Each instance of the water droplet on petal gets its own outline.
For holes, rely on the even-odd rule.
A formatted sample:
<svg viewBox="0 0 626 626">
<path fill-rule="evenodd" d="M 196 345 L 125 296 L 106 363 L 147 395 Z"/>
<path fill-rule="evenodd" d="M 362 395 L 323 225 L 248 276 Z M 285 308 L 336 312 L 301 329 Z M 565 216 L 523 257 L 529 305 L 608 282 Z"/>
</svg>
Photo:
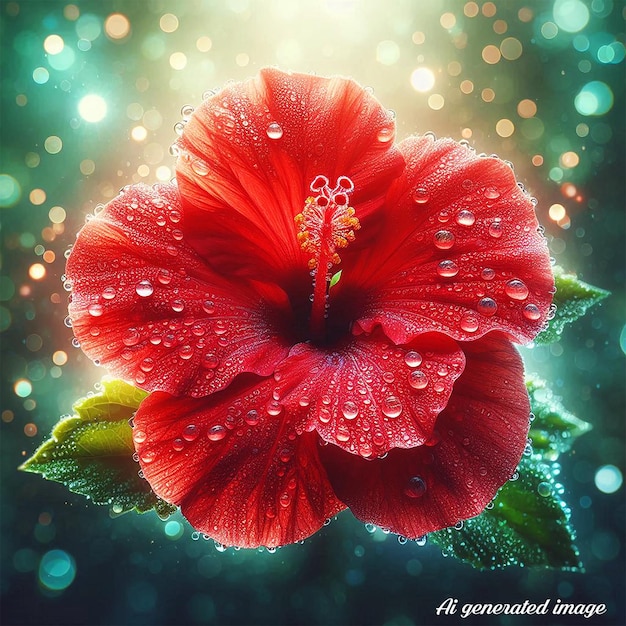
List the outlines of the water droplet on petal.
<svg viewBox="0 0 626 626">
<path fill-rule="evenodd" d="M 138 344 L 140 340 L 140 335 L 139 331 L 135 328 L 131 328 L 127 330 L 127 331 L 122 340 L 125 345 L 130 347 Z"/>
<path fill-rule="evenodd" d="M 518 279 L 512 279 L 506 283 L 505 287 L 505 291 L 506 295 L 515 300 L 523 300 L 528 297 L 529 291 L 527 287 L 524 282 Z"/>
<path fill-rule="evenodd" d="M 183 450 L 185 446 L 184 441 L 180 438 L 176 438 L 173 442 L 172 447 L 175 451 L 179 452 Z"/>
<path fill-rule="evenodd" d="M 428 190 L 424 187 L 417 187 L 413 192 L 412 196 L 413 200 L 416 204 L 424 204 L 428 202 L 430 197 Z"/>
<path fill-rule="evenodd" d="M 184 360 L 188 360 L 192 358 L 194 351 L 191 345 L 186 344 L 178 347 L 178 356 Z"/>
<path fill-rule="evenodd" d="M 185 440 L 189 442 L 194 441 L 198 437 L 199 433 L 198 427 L 194 424 L 188 424 L 185 428 L 182 435 Z"/>
<path fill-rule="evenodd" d="M 346 401 L 343 405 L 342 410 L 343 415 L 346 419 L 351 420 L 357 417 L 358 413 L 358 407 L 354 402 L 350 401 Z"/>
<path fill-rule="evenodd" d="M 255 426 L 259 422 L 260 418 L 258 410 L 252 409 L 247 412 L 245 419 L 246 423 L 251 426 Z"/>
<path fill-rule="evenodd" d="M 391 384 L 394 382 L 395 378 L 394 374 L 392 372 L 388 371 L 383 373 L 383 379 L 385 383 Z"/>
<path fill-rule="evenodd" d="M 396 396 L 389 396 L 383 400 L 382 406 L 382 410 L 383 414 L 390 418 L 394 418 L 398 417 L 401 413 L 403 409 L 400 399 Z"/>
<path fill-rule="evenodd" d="M 283 128 L 277 122 L 273 122 L 268 125 L 266 132 L 267 136 L 271 139 L 276 140 L 280 139 L 283 135 Z"/>
<path fill-rule="evenodd" d="M 144 463 L 148 464 L 152 462 L 153 462 L 156 457 L 156 452 L 152 451 L 147 451 L 141 454 L 140 455 L 140 460 Z"/>
<path fill-rule="evenodd" d="M 176 312 L 182 312 L 184 309 L 184 302 L 180 299 L 175 298 L 170 301 L 170 305 L 173 311 Z"/>
<path fill-rule="evenodd" d="M 226 436 L 227 432 L 224 426 L 218 424 L 211 427 L 208 431 L 208 439 L 212 441 L 218 441 L 222 440 Z"/>
<path fill-rule="evenodd" d="M 501 237 L 502 233 L 502 224 L 500 218 L 496 218 L 490 225 L 488 229 L 489 235 L 493 237 L 493 238 L 497 238 Z"/>
<path fill-rule="evenodd" d="M 283 408 L 279 402 L 275 400 L 272 400 L 267 403 L 266 409 L 267 413 L 272 416 L 276 416 L 280 414 Z"/>
<path fill-rule="evenodd" d="M 426 493 L 427 487 L 424 479 L 419 476 L 412 476 L 407 482 L 404 488 L 404 493 L 407 497 L 415 499 L 422 497 Z"/>
<path fill-rule="evenodd" d="M 115 288 L 110 286 L 103 289 L 102 296 L 105 300 L 111 300 L 115 298 L 117 293 Z"/>
<path fill-rule="evenodd" d="M 209 167 L 207 163 L 201 159 L 194 159 L 191 164 L 191 167 L 194 172 L 200 176 L 206 176 L 209 172 Z"/>
<path fill-rule="evenodd" d="M 202 364 L 205 368 L 209 369 L 213 369 L 217 367 L 219 363 L 218 356 L 213 353 L 207 353 L 203 355 Z"/>
<path fill-rule="evenodd" d="M 484 194 L 485 198 L 490 199 L 495 199 L 499 198 L 501 194 L 500 193 L 498 189 L 496 187 L 490 186 L 485 189 Z"/>
<path fill-rule="evenodd" d="M 140 444 L 144 442 L 147 438 L 145 431 L 135 429 L 133 432 L 133 438 L 134 442 Z"/>
<path fill-rule="evenodd" d="M 137 294 L 141 297 L 148 297 L 152 295 L 154 290 L 152 283 L 148 279 L 143 279 L 136 284 L 135 289 Z"/>
<path fill-rule="evenodd" d="M 140 365 L 140 369 L 144 372 L 150 372 L 154 367 L 155 363 L 153 359 L 149 357 L 147 357 L 141 361 Z"/>
<path fill-rule="evenodd" d="M 406 353 L 404 359 L 407 366 L 412 368 L 417 367 L 421 365 L 423 361 L 422 356 L 418 352 L 410 350 Z"/>
<path fill-rule="evenodd" d="M 377 138 L 380 143 L 387 143 L 393 139 L 395 132 L 395 127 L 392 125 L 386 126 L 381 128 L 377 134 Z"/>
<path fill-rule="evenodd" d="M 436 232 L 433 239 L 434 244 L 437 248 L 442 250 L 446 250 L 450 248 L 454 245 L 455 238 L 454 234 L 449 231 L 445 230 L 441 230 Z"/>
<path fill-rule="evenodd" d="M 540 319 L 541 315 L 539 308 L 534 304 L 527 304 L 523 310 L 523 316 L 532 321 L 536 321 L 536 320 Z"/>
<path fill-rule="evenodd" d="M 171 282 L 173 274 L 170 270 L 163 268 L 158 271 L 157 280 L 163 285 L 167 285 Z"/>
<path fill-rule="evenodd" d="M 413 388 L 418 390 L 423 389 L 428 385 L 428 379 L 425 373 L 419 370 L 415 370 L 409 374 L 408 379 L 409 385 Z"/>
<path fill-rule="evenodd" d="M 437 272 L 439 276 L 446 278 L 455 277 L 458 273 L 459 269 L 457 265 L 454 261 L 450 260 L 443 260 L 438 264 L 437 268 Z"/>
<path fill-rule="evenodd" d="M 471 211 L 467 210 L 463 210 L 458 213 L 456 221 L 459 225 L 468 226 L 472 226 L 475 222 L 475 216 Z"/>
<path fill-rule="evenodd" d="M 478 320 L 475 315 L 469 314 L 465 314 L 462 318 L 460 323 L 461 329 L 466 332 L 473 333 L 477 331 L 479 326 Z"/>
<path fill-rule="evenodd" d="M 478 301 L 477 308 L 478 312 L 486 316 L 491 316 L 495 314 L 497 310 L 497 303 L 491 297 L 485 297 Z"/>
<path fill-rule="evenodd" d="M 92 303 L 94 304 L 89 305 L 88 310 L 89 314 L 94 317 L 98 317 L 102 315 L 104 310 L 102 305 L 97 303 Z"/>
<path fill-rule="evenodd" d="M 484 268 L 481 273 L 481 277 L 485 280 L 492 280 L 495 276 L 495 272 L 493 269 L 489 268 Z"/>
</svg>

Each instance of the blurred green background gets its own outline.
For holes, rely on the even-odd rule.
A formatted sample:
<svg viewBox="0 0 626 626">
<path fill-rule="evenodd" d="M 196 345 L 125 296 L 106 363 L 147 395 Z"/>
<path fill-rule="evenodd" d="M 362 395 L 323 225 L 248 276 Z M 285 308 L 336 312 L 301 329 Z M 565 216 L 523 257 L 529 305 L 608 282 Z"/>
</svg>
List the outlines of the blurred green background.
<svg viewBox="0 0 626 626">
<path fill-rule="evenodd" d="M 464 602 L 515 602 L 550 599 L 607 604 L 608 614 L 587 621 L 596 624 L 624 624 L 624 402 L 626 335 L 624 297 L 625 243 L 624 4 L 617 0 L 553 0 L 479 2 L 456 0 L 293 0 L 1 1 L 1 134 L 0 201 L 2 265 L 0 280 L 0 338 L 2 342 L 2 447 L 1 624 L 364 624 L 407 625 L 460 623 L 460 617 L 435 616 L 435 608 L 450 595 Z M 104 374 L 72 346 L 71 330 L 64 325 L 68 297 L 62 286 L 64 254 L 87 215 L 129 183 L 171 179 L 174 162 L 168 151 L 184 104 L 198 104 L 204 91 L 250 76 L 265 66 L 355 77 L 397 114 L 398 138 L 427 131 L 469 141 L 479 152 L 494 153 L 514 163 L 518 177 L 539 201 L 538 212 L 556 262 L 614 295 L 566 331 L 557 344 L 523 351 L 528 369 L 548 378 L 568 409 L 595 426 L 562 461 L 561 476 L 586 571 L 580 573 L 517 569 L 483 573 L 444 557 L 434 545 L 399 544 L 395 536 L 370 531 L 346 513 L 303 544 L 269 552 L 216 550 L 212 541 L 199 540 L 179 515 L 164 523 L 153 514 L 116 517 L 60 486 L 16 470 L 78 397 L 85 395 Z M 586 622 L 581 618 L 484 616 L 465 619 L 464 624 L 572 624 Z"/>
</svg>

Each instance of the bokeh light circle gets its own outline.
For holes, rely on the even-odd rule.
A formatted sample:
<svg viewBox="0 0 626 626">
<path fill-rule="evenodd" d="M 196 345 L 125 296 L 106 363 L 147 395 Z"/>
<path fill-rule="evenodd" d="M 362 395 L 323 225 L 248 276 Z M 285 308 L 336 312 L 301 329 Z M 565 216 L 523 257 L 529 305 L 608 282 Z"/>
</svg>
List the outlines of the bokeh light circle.
<svg viewBox="0 0 626 626">
<path fill-rule="evenodd" d="M 587 24 L 590 16 L 588 7 L 580 0 L 556 0 L 553 7 L 553 18 L 559 28 L 567 32 L 573 33 L 581 31 Z"/>
<path fill-rule="evenodd" d="M 68 553 L 59 549 L 54 549 L 45 553 L 42 558 L 39 567 L 39 581 L 45 588 L 56 591 L 60 591 L 65 589 L 71 585 L 75 578 L 76 574 L 76 565 L 73 557 Z"/>
<path fill-rule="evenodd" d="M 105 118 L 107 113 L 107 105 L 105 100 L 100 96 L 96 94 L 90 94 L 83 97 L 78 104 L 78 111 L 80 116 L 86 121 L 92 123 L 98 122 Z"/>
<path fill-rule="evenodd" d="M 601 81 L 591 81 L 582 88 L 575 97 L 574 104 L 577 111 L 582 115 L 588 116 L 601 115 L 605 114 L 612 108 L 614 101 L 613 93 L 610 87 L 605 83 Z"/>
<path fill-rule="evenodd" d="M 608 494 L 614 493 L 619 490 L 623 483 L 623 477 L 621 471 L 615 465 L 608 464 L 599 468 L 596 473 L 594 479 L 597 488 L 602 492 Z"/>
</svg>

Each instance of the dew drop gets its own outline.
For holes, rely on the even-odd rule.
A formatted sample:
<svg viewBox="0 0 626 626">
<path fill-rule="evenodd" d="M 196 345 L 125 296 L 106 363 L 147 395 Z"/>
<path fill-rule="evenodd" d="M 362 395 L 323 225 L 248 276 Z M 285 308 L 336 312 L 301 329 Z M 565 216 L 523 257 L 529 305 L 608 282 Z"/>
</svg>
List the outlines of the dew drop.
<svg viewBox="0 0 626 626">
<path fill-rule="evenodd" d="M 207 163 L 201 159 L 194 159 L 191 164 L 191 168 L 194 172 L 200 176 L 206 176 L 209 172 L 209 167 Z"/>
<path fill-rule="evenodd" d="M 189 442 L 194 441 L 198 437 L 199 433 L 198 427 L 194 424 L 188 424 L 183 431 L 182 435 L 185 440 Z"/>
<path fill-rule="evenodd" d="M 149 357 L 146 357 L 146 358 L 142 360 L 140 364 L 140 368 L 142 371 L 146 373 L 151 371 L 154 367 L 155 363 L 153 359 Z"/>
<path fill-rule="evenodd" d="M 346 442 L 350 439 L 350 434 L 347 428 L 340 426 L 337 429 L 336 436 L 337 440 L 341 442 Z"/>
<path fill-rule="evenodd" d="M 140 340 L 140 335 L 139 331 L 135 328 L 129 328 L 122 340 L 125 345 L 130 347 L 138 344 Z"/>
<path fill-rule="evenodd" d="M 148 297 L 153 294 L 154 290 L 152 283 L 148 279 L 143 279 L 136 284 L 135 289 L 136 293 L 141 297 Z"/>
<path fill-rule="evenodd" d="M 176 312 L 182 312 L 184 309 L 184 302 L 180 299 L 175 298 L 170 301 L 170 305 L 173 311 Z"/>
<path fill-rule="evenodd" d="M 383 373 L 383 379 L 385 383 L 391 384 L 394 382 L 395 378 L 394 374 L 392 372 L 388 371 Z"/>
<path fill-rule="evenodd" d="M 463 210 L 458 213 L 456 218 L 456 222 L 460 225 L 467 226 L 472 226 L 475 222 L 475 215 L 471 211 L 467 210 Z"/>
<path fill-rule="evenodd" d="M 409 385 L 413 388 L 418 390 L 423 389 L 428 385 L 428 380 L 426 374 L 421 371 L 417 370 L 409 373 L 408 379 Z"/>
<path fill-rule="evenodd" d="M 188 360 L 192 358 L 194 351 L 192 345 L 186 344 L 179 347 L 178 352 L 179 357 L 184 360 Z"/>
<path fill-rule="evenodd" d="M 460 324 L 461 329 L 469 333 L 473 333 L 477 331 L 479 326 L 478 318 L 471 314 L 467 314 L 462 317 Z"/>
<path fill-rule="evenodd" d="M 245 420 L 248 425 L 253 426 L 257 425 L 260 419 L 260 416 L 258 411 L 254 409 L 252 409 L 248 411 L 246 415 Z"/>
<path fill-rule="evenodd" d="M 163 285 L 167 285 L 171 282 L 173 275 L 171 271 L 167 269 L 163 268 L 159 270 L 157 277 L 158 282 Z"/>
<path fill-rule="evenodd" d="M 538 484 L 537 489 L 538 494 L 542 497 L 547 497 L 551 495 L 552 491 L 552 489 L 549 483 L 545 482 L 542 482 Z"/>
<path fill-rule="evenodd" d="M 531 303 L 526 305 L 523 310 L 523 316 L 532 321 L 536 321 L 536 320 L 540 319 L 541 315 L 539 308 L 534 304 Z"/>
<path fill-rule="evenodd" d="M 115 288 L 111 286 L 104 288 L 102 292 L 102 298 L 106 300 L 111 300 L 115 298 L 117 293 Z"/>
<path fill-rule="evenodd" d="M 489 268 L 484 268 L 481 272 L 481 277 L 485 280 L 492 280 L 495 276 L 495 272 L 493 269 Z"/>
<path fill-rule="evenodd" d="M 518 279 L 512 279 L 506 283 L 505 288 L 505 292 L 507 296 L 514 300 L 524 300 L 528 297 L 529 291 L 527 287 L 524 282 Z"/>
<path fill-rule="evenodd" d="M 94 304 L 89 305 L 88 310 L 89 314 L 94 317 L 98 317 L 102 315 L 103 313 L 103 307 L 102 305 L 97 303 L 92 303 Z"/>
<path fill-rule="evenodd" d="M 280 505 L 284 508 L 286 508 L 290 505 L 291 501 L 291 497 L 289 493 L 284 493 L 280 496 L 279 501 Z"/>
<path fill-rule="evenodd" d="M 299 405 L 302 407 L 308 407 L 310 404 L 310 400 L 308 396 L 302 396 L 299 400 Z"/>
<path fill-rule="evenodd" d="M 205 368 L 210 369 L 214 369 L 218 366 L 219 362 L 218 356 L 211 352 L 204 354 L 202 360 L 202 364 Z"/>
<path fill-rule="evenodd" d="M 412 368 L 417 367 L 421 365 L 423 361 L 422 356 L 418 352 L 410 350 L 406 353 L 404 359 L 407 366 Z"/>
<path fill-rule="evenodd" d="M 218 441 L 222 440 L 226 436 L 227 432 L 224 426 L 218 424 L 211 427 L 208 432 L 208 439 L 212 441 Z"/>
<path fill-rule="evenodd" d="M 387 143 L 393 139 L 395 133 L 395 129 L 393 125 L 383 127 L 378 131 L 377 138 L 380 143 Z"/>
<path fill-rule="evenodd" d="M 428 202 L 430 198 L 430 195 L 428 191 L 425 187 L 417 187 L 413 192 L 412 197 L 413 201 L 417 204 L 424 204 Z"/>
<path fill-rule="evenodd" d="M 343 404 L 342 411 L 343 415 L 346 419 L 351 420 L 357 417 L 358 413 L 358 408 L 356 404 L 352 401 L 347 401 Z"/>
<path fill-rule="evenodd" d="M 490 225 L 488 229 L 489 235 L 494 238 L 500 238 L 502 234 L 502 224 L 500 218 L 496 218 Z"/>
<path fill-rule="evenodd" d="M 266 131 L 267 135 L 270 139 L 277 140 L 283 137 L 283 128 L 276 122 L 271 122 L 268 126 Z"/>
<path fill-rule="evenodd" d="M 145 431 L 135 429 L 133 432 L 133 438 L 134 442 L 140 444 L 144 442 L 147 438 Z"/>
<path fill-rule="evenodd" d="M 457 265 L 454 261 L 450 260 L 442 260 L 437 267 L 437 272 L 439 276 L 446 278 L 455 277 L 458 273 L 459 269 Z"/>
<path fill-rule="evenodd" d="M 140 455 L 140 460 L 144 463 L 148 464 L 152 462 L 153 462 L 156 457 L 156 453 L 153 451 L 147 451 L 141 454 Z"/>
<path fill-rule="evenodd" d="M 267 403 L 266 409 L 267 413 L 271 416 L 276 416 L 280 414 L 282 410 L 282 406 L 277 400 L 272 400 Z"/>
<path fill-rule="evenodd" d="M 422 497 L 426 493 L 427 487 L 424 479 L 419 476 L 412 476 L 407 482 L 404 488 L 404 493 L 407 497 L 415 499 Z"/>
<path fill-rule="evenodd" d="M 329 410 L 325 408 L 321 408 L 319 412 L 318 417 L 319 421 L 325 424 L 329 423 L 331 419 L 331 414 Z"/>
<path fill-rule="evenodd" d="M 500 193 L 498 189 L 496 187 L 490 186 L 485 189 L 484 194 L 485 198 L 490 199 L 495 199 L 499 198 L 501 194 Z"/>
<path fill-rule="evenodd" d="M 454 234 L 449 231 L 445 230 L 441 230 L 436 232 L 433 239 L 434 244 L 438 249 L 445 250 L 450 249 L 454 244 L 455 238 Z"/>
<path fill-rule="evenodd" d="M 478 312 L 485 316 L 491 316 L 495 314 L 497 310 L 497 303 L 491 297 L 485 297 L 478 301 L 477 308 Z"/>
<path fill-rule="evenodd" d="M 172 446 L 174 450 L 175 451 L 179 452 L 183 450 L 185 446 L 184 445 L 184 441 L 180 438 L 176 438 L 173 442 Z"/>
<path fill-rule="evenodd" d="M 383 414 L 390 418 L 394 418 L 398 417 L 401 413 L 403 409 L 400 399 L 396 396 L 389 396 L 383 400 L 382 406 L 382 410 Z"/>
</svg>

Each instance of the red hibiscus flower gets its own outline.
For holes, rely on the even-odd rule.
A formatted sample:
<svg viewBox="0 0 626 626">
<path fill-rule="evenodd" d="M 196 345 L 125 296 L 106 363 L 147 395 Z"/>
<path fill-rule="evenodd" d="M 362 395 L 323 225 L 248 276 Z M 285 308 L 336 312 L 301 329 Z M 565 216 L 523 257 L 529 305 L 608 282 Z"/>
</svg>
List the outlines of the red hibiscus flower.
<svg viewBox="0 0 626 626">
<path fill-rule="evenodd" d="M 207 98 L 189 118 L 177 143 L 177 183 L 129 186 L 81 229 L 66 268 L 73 290 L 69 310 L 75 334 L 88 356 L 151 393 L 135 413 L 134 440 L 142 471 L 157 495 L 180 507 L 193 526 L 221 543 L 245 547 L 280 545 L 305 539 L 346 506 L 360 519 L 413 539 L 478 514 L 513 473 L 526 445 L 530 410 L 520 357 L 511 342 L 530 342 L 545 323 L 554 286 L 548 255 L 530 200 L 506 163 L 449 140 L 413 136 L 394 146 L 395 120 L 372 95 L 351 80 L 284 73 L 269 68 L 250 81 L 234 84 Z"/>
</svg>

